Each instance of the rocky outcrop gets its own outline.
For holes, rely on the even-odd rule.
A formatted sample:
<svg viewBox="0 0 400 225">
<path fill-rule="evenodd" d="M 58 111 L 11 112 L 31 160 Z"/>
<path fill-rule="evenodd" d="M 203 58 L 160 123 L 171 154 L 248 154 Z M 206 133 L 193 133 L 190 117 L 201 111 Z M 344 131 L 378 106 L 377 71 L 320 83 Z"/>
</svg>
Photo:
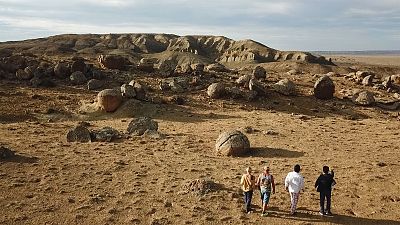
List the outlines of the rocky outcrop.
<svg viewBox="0 0 400 225">
<path fill-rule="evenodd" d="M 307 52 L 281 51 L 271 48 L 252 40 L 241 40 L 237 41 L 221 36 L 180 36 L 168 34 L 109 34 L 105 35 L 91 34 L 84 34 L 82 35 L 59 35 L 41 39 L 35 40 L 35 42 L 26 42 L 24 48 L 29 52 L 33 52 L 36 54 L 45 54 L 50 55 L 68 53 L 89 52 L 106 55 L 115 50 L 131 53 L 135 57 L 139 56 L 144 57 L 144 54 L 167 53 L 187 54 L 192 59 L 190 63 L 202 61 L 202 63 L 210 63 L 253 62 L 257 63 L 281 61 L 310 62 L 311 63 L 332 64 L 322 56 L 318 56 Z M 113 62 L 108 65 L 102 60 L 100 60 L 102 65 L 106 68 L 113 69 L 121 68 L 122 62 Z M 83 72 L 83 61 L 78 61 L 71 67 L 71 72 L 79 71 Z M 27 66 L 19 63 L 21 67 L 14 67 L 12 73 L 15 73 L 17 69 L 22 69 Z M 148 68 L 141 64 L 140 68 Z M 161 58 L 163 54 L 160 54 Z"/>
</svg>

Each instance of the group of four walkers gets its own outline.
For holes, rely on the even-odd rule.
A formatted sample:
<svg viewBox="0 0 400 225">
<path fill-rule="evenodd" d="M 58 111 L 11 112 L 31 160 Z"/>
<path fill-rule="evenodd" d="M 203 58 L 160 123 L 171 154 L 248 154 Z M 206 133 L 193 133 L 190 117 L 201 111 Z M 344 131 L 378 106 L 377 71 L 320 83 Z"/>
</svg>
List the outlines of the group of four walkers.
<svg viewBox="0 0 400 225">
<path fill-rule="evenodd" d="M 267 210 L 271 194 L 275 194 L 275 185 L 274 176 L 270 173 L 270 169 L 266 166 L 261 174 L 260 173 L 257 179 L 252 173 L 252 169 L 250 167 L 246 168 L 246 174 L 243 174 L 240 184 L 242 185 L 242 189 L 244 193 L 245 207 L 245 211 L 249 214 L 251 211 L 251 202 L 254 190 L 258 189 L 260 192 L 262 203 L 262 211 L 261 216 L 268 216 Z M 317 179 L 315 183 L 315 188 L 320 194 L 320 210 L 319 214 L 323 216 L 326 215 L 331 216 L 331 198 L 332 188 L 335 183 L 334 176 L 334 172 L 329 170 L 329 166 L 323 166 L 323 171 Z M 301 166 L 297 164 L 294 167 L 293 171 L 288 173 L 285 179 L 285 190 L 289 192 L 291 200 L 290 214 L 295 216 L 298 199 L 299 201 L 300 191 L 304 189 L 304 177 L 300 174 Z M 324 205 L 326 200 L 326 206 Z"/>
</svg>

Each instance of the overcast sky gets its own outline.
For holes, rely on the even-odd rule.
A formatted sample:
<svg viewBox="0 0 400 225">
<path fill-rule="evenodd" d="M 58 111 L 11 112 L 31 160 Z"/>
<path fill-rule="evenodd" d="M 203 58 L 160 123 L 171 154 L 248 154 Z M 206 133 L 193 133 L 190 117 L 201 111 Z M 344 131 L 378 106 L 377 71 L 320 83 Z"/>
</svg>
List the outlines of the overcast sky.
<svg viewBox="0 0 400 225">
<path fill-rule="evenodd" d="M 0 0 L 0 41 L 19 40 L 47 36 L 64 33 L 172 33 L 180 35 L 201 34 L 226 36 L 235 39 L 252 39 L 274 48 L 284 50 L 400 50 L 400 0 L 249 0 L 120 0 Z"/>
</svg>

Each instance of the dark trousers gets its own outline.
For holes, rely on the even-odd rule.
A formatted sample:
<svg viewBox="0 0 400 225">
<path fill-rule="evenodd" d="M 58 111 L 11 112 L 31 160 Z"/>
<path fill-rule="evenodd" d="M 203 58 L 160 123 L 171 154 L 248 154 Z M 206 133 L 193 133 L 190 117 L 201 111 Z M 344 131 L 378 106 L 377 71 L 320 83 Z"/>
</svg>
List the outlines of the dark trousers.
<svg viewBox="0 0 400 225">
<path fill-rule="evenodd" d="M 244 192 L 244 194 L 245 208 L 246 212 L 249 212 L 251 209 L 251 201 L 252 199 L 253 191 L 247 191 L 249 192 Z"/>
<path fill-rule="evenodd" d="M 331 190 L 320 191 L 320 212 L 324 213 L 325 212 L 330 212 L 331 210 Z M 325 198 L 326 200 L 326 209 L 325 206 Z"/>
</svg>

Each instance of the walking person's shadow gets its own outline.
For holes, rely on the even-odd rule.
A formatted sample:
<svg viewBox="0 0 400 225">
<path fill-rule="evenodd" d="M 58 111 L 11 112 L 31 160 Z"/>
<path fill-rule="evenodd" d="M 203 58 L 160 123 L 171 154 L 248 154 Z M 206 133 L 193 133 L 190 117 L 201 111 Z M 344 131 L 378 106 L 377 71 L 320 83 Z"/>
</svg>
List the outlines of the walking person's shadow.
<svg viewBox="0 0 400 225">
<path fill-rule="evenodd" d="M 400 225 L 400 221 L 391 220 L 377 219 L 366 218 L 356 217 L 345 215 L 335 214 L 332 216 L 322 216 L 317 213 L 320 211 L 315 211 L 300 207 L 294 216 L 290 215 L 288 211 L 281 210 L 277 207 L 270 207 L 270 217 L 273 217 L 286 219 L 299 221 L 310 222 L 326 222 L 331 224 L 348 225 L 346 224 L 353 225 Z"/>
</svg>

